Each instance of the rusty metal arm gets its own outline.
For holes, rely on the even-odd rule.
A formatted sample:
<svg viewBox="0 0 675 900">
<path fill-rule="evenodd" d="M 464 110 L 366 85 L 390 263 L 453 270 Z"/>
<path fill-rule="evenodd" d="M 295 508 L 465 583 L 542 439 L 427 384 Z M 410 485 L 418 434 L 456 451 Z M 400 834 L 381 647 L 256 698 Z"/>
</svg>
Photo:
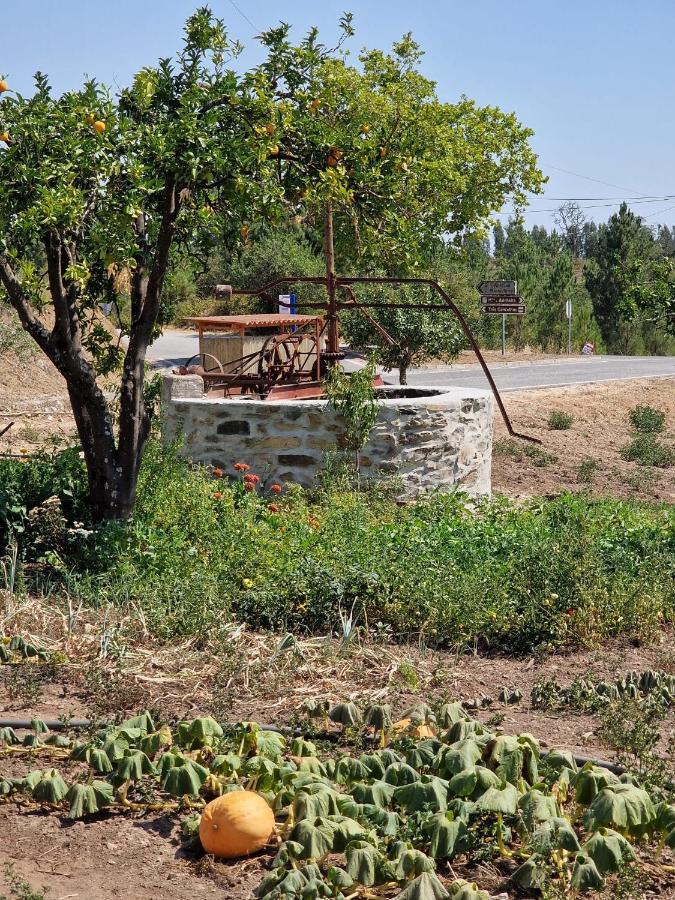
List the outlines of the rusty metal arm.
<svg viewBox="0 0 675 900">
<path fill-rule="evenodd" d="M 495 382 L 474 336 L 465 317 L 449 296 L 435 280 L 423 278 L 397 278 L 358 276 L 352 277 L 342 277 L 337 280 L 339 285 L 349 285 L 357 283 L 401 284 L 414 284 L 428 286 L 440 294 L 446 305 L 453 313 L 458 320 L 477 357 L 490 386 L 510 435 L 537 444 L 542 444 L 541 440 L 536 437 L 517 432 L 513 427 Z M 431 305 L 419 304 L 416 308 L 424 308 Z"/>
<path fill-rule="evenodd" d="M 371 276 L 338 276 L 336 280 L 336 286 L 345 288 L 355 284 L 381 284 L 396 285 L 400 284 L 421 285 L 430 287 L 442 297 L 445 305 L 419 304 L 385 304 L 359 303 L 362 308 L 391 308 L 450 309 L 458 320 L 479 362 L 492 391 L 505 424 L 510 435 L 537 444 L 543 443 L 539 438 L 515 431 L 493 377 L 465 317 L 450 297 L 435 280 L 427 278 L 398 278 Z M 299 276 L 277 279 L 257 289 L 231 289 L 231 293 L 241 295 L 258 296 L 269 291 L 278 286 L 299 283 L 328 285 L 327 278 L 320 276 Z M 325 309 L 327 304 L 315 303 L 303 303 L 304 308 Z M 343 308 L 349 308 L 352 304 L 337 304 Z"/>
</svg>

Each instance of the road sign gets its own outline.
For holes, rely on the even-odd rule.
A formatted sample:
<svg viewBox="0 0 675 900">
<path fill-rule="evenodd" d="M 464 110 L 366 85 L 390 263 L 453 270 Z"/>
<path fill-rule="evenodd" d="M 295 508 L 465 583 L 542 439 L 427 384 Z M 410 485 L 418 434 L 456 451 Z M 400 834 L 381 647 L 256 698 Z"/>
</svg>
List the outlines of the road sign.
<svg viewBox="0 0 675 900">
<path fill-rule="evenodd" d="M 492 297 L 504 297 L 508 296 L 513 297 L 517 296 L 517 282 L 508 280 L 497 280 L 493 281 L 484 281 L 480 282 L 477 288 L 481 295 Z"/>
<path fill-rule="evenodd" d="M 566 302 L 566 317 L 568 320 L 572 318 L 572 301 L 568 299 Z"/>
<path fill-rule="evenodd" d="M 525 303 L 519 302 L 521 298 L 513 298 L 510 303 L 504 302 L 504 298 L 500 298 L 501 302 L 493 302 L 481 303 L 481 312 L 485 314 L 514 315 L 525 315 Z"/>
</svg>

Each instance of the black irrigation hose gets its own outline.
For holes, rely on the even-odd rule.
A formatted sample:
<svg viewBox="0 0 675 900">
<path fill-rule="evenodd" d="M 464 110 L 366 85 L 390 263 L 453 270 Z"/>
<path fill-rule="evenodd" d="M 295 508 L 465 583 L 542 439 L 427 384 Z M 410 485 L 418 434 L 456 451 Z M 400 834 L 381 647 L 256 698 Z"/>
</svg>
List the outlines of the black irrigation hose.
<svg viewBox="0 0 675 900">
<path fill-rule="evenodd" d="M 72 719 L 65 722 L 61 720 L 48 720 L 41 720 L 50 731 L 57 731 L 69 728 L 86 728 L 95 724 L 92 720 L 84 719 Z M 612 762 L 581 756 L 573 755 L 574 762 L 581 767 L 588 763 L 607 769 L 619 776 L 626 772 L 625 768 Z M 285 726 L 278 726 L 266 724 L 258 725 L 262 730 L 275 732 L 288 735 L 299 736 L 303 734 L 302 729 Z M 30 729 L 32 720 L 24 719 L 8 719 L 0 718 L 0 727 L 11 727 L 15 729 Z M 327 734 L 320 736 L 324 739 L 336 740 L 336 735 Z M 220 723 L 227 727 L 234 727 L 235 723 Z M 540 756 L 545 757 L 550 751 L 543 750 Z"/>
</svg>

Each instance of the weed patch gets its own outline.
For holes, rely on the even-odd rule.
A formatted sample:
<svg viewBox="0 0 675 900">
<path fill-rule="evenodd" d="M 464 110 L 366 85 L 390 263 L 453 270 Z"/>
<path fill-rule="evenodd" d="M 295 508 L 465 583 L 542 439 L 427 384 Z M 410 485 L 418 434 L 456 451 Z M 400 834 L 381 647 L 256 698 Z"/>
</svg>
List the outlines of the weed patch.
<svg viewBox="0 0 675 900">
<path fill-rule="evenodd" d="M 573 422 L 573 417 L 569 414 L 560 410 L 553 410 L 550 414 L 547 423 L 549 430 L 569 430 Z"/>
</svg>

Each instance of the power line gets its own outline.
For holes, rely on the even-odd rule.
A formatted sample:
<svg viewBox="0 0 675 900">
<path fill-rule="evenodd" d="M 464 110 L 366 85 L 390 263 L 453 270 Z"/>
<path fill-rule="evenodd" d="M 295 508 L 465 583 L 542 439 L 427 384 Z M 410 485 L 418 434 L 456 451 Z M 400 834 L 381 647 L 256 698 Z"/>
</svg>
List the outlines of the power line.
<svg viewBox="0 0 675 900">
<path fill-rule="evenodd" d="M 633 204 L 644 203 L 653 203 L 664 202 L 675 199 L 675 195 L 667 195 L 662 197 L 647 199 L 632 199 Z M 581 209 L 588 209 L 607 208 L 619 206 L 627 200 L 621 200 L 616 202 L 593 204 L 578 207 Z M 519 211 L 519 215 L 528 215 L 555 212 L 560 208 L 555 207 L 553 208 L 547 208 L 531 209 Z M 499 215 L 512 215 L 516 212 L 515 211 L 507 211 L 499 213 Z M 655 216 L 658 212 L 653 214 Z"/>
<path fill-rule="evenodd" d="M 546 168 L 561 172 L 579 178 L 612 187 L 616 188 L 620 190 L 639 194 L 644 197 L 649 196 L 653 196 L 636 190 L 623 187 L 616 184 L 607 182 L 599 179 L 559 167 L 552 165 L 547 165 Z"/>
<path fill-rule="evenodd" d="M 230 4 L 235 10 L 253 29 L 257 35 L 260 31 L 251 20 L 239 7 L 233 0 L 229 0 Z"/>
</svg>

